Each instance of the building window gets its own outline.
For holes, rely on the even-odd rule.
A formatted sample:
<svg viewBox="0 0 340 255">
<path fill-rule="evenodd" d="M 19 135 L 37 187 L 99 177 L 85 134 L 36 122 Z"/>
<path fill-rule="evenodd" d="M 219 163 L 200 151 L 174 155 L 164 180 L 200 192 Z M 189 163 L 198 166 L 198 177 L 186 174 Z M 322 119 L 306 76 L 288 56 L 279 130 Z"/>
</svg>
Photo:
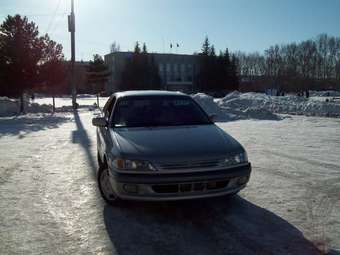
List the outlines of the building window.
<svg viewBox="0 0 340 255">
<path fill-rule="evenodd" d="M 180 76 L 182 81 L 186 81 L 186 77 L 185 79 L 186 75 L 186 65 L 182 63 L 180 66 Z"/>
<path fill-rule="evenodd" d="M 184 81 L 183 70 L 183 64 L 178 63 L 177 65 L 176 74 L 176 81 L 180 81 L 178 82 Z"/>
<path fill-rule="evenodd" d="M 193 64 L 187 64 L 187 73 L 192 73 L 193 68 L 192 65 Z"/>
<path fill-rule="evenodd" d="M 160 63 L 158 67 L 159 67 L 159 72 L 161 75 L 164 71 L 164 67 L 162 63 Z"/>
</svg>

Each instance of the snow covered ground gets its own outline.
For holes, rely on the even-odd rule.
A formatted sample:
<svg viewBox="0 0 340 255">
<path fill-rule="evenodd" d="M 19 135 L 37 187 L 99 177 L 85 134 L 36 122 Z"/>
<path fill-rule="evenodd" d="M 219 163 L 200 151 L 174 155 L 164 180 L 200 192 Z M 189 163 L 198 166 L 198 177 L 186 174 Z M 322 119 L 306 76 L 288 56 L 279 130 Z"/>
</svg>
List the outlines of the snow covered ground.
<svg viewBox="0 0 340 255">
<path fill-rule="evenodd" d="M 93 103 L 97 103 L 97 99 L 96 96 L 90 95 L 78 95 L 77 97 L 78 103 L 82 106 L 91 106 L 95 104 Z M 64 106 L 72 106 L 72 101 L 70 96 L 67 96 L 63 97 L 56 97 L 55 100 L 55 104 L 57 108 L 60 108 Z M 50 97 L 38 97 L 34 99 L 34 102 L 40 104 L 40 105 L 45 104 L 47 105 L 50 104 L 52 105 L 52 98 Z M 99 97 L 100 106 L 104 106 L 108 98 L 109 97 Z"/>
<path fill-rule="evenodd" d="M 248 187 L 235 199 L 222 198 L 187 202 L 155 203 L 130 202 L 121 207 L 115 208 L 105 205 L 99 195 L 95 180 L 96 158 L 95 130 L 91 125 L 92 112 L 82 109 L 78 113 L 32 114 L 15 117 L 0 118 L 0 254 L 226 254 L 321 254 L 315 247 L 329 250 L 331 254 L 340 254 L 340 119 L 297 116 L 285 118 L 279 121 L 267 120 L 242 120 L 220 123 L 218 125 L 239 140 L 246 148 L 253 167 L 253 173 Z"/>
<path fill-rule="evenodd" d="M 52 107 L 53 101 L 52 97 L 38 97 L 32 100 L 28 97 L 25 101 L 25 113 L 48 113 L 52 112 Z M 18 114 L 20 107 L 19 100 L 10 99 L 6 97 L 0 97 L 0 117 L 13 116 Z M 70 96 L 65 96 L 63 97 L 56 97 L 55 102 L 56 112 L 63 112 L 72 111 L 72 100 Z M 97 100 L 96 96 L 90 95 L 78 95 L 78 102 L 81 108 L 93 109 L 95 104 L 97 104 Z M 109 97 L 99 97 L 99 106 L 103 107 L 108 98 Z"/>
<path fill-rule="evenodd" d="M 217 120 L 222 121 L 245 119 L 278 120 L 283 118 L 277 114 L 287 114 L 311 116 L 340 117 L 340 99 L 332 100 L 339 92 L 335 91 L 317 92 L 311 92 L 313 96 L 308 99 L 291 95 L 283 96 L 270 96 L 260 93 L 240 93 L 235 91 L 220 99 L 216 99 L 203 93 L 199 93 L 191 96 L 209 113 L 217 115 Z M 40 112 L 45 113 L 51 112 L 52 108 L 52 98 L 41 97 L 37 97 L 34 101 L 27 104 L 25 108 L 27 113 L 36 113 Z M 0 116 L 14 116 L 19 110 L 19 105 L 15 100 L 11 100 L 7 98 L 0 98 Z M 58 112 L 71 111 L 72 100 L 69 96 L 55 98 L 55 102 Z M 97 100 L 95 96 L 87 95 L 78 95 L 78 102 L 81 108 L 92 109 Z M 108 98 L 107 97 L 100 97 L 99 104 L 102 108 Z"/>
</svg>

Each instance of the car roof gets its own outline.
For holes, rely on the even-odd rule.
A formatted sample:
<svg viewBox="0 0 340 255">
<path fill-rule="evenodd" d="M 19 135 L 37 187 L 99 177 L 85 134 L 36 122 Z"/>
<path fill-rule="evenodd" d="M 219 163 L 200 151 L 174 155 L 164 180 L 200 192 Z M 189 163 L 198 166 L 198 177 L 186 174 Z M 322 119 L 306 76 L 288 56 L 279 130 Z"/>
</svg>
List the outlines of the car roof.
<svg viewBox="0 0 340 255">
<path fill-rule="evenodd" d="M 112 96 L 116 96 L 118 98 L 122 97 L 139 96 L 188 96 L 185 94 L 180 92 L 174 91 L 153 90 L 152 90 L 140 90 L 136 91 L 131 91 L 117 92 L 112 95 Z"/>
</svg>

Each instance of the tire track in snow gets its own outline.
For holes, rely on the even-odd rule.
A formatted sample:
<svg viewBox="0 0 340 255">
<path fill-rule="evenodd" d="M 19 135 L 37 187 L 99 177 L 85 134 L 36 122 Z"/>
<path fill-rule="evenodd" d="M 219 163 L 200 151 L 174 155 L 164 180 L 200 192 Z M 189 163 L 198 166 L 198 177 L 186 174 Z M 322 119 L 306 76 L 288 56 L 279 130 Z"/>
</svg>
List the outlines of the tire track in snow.
<svg viewBox="0 0 340 255">
<path fill-rule="evenodd" d="M 340 165 L 336 164 L 329 163 L 323 162 L 319 162 L 321 161 L 306 158 L 297 156 L 295 155 L 291 155 L 281 152 L 270 150 L 263 150 L 263 152 L 271 154 L 276 156 L 285 158 L 298 161 L 309 164 L 314 165 L 325 168 L 331 169 L 336 171 L 340 171 Z"/>
</svg>

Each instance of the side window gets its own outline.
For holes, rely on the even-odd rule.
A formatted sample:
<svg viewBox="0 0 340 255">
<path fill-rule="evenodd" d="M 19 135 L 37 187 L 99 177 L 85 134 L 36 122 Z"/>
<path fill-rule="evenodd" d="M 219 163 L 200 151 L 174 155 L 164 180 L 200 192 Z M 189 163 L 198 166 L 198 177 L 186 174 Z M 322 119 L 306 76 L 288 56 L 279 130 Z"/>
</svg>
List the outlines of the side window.
<svg viewBox="0 0 340 255">
<path fill-rule="evenodd" d="M 104 116 L 107 121 L 109 121 L 110 116 L 112 112 L 113 107 L 115 103 L 116 99 L 117 98 L 113 97 L 112 98 L 108 100 L 108 101 L 104 107 L 103 112 L 104 110 Z"/>
</svg>

